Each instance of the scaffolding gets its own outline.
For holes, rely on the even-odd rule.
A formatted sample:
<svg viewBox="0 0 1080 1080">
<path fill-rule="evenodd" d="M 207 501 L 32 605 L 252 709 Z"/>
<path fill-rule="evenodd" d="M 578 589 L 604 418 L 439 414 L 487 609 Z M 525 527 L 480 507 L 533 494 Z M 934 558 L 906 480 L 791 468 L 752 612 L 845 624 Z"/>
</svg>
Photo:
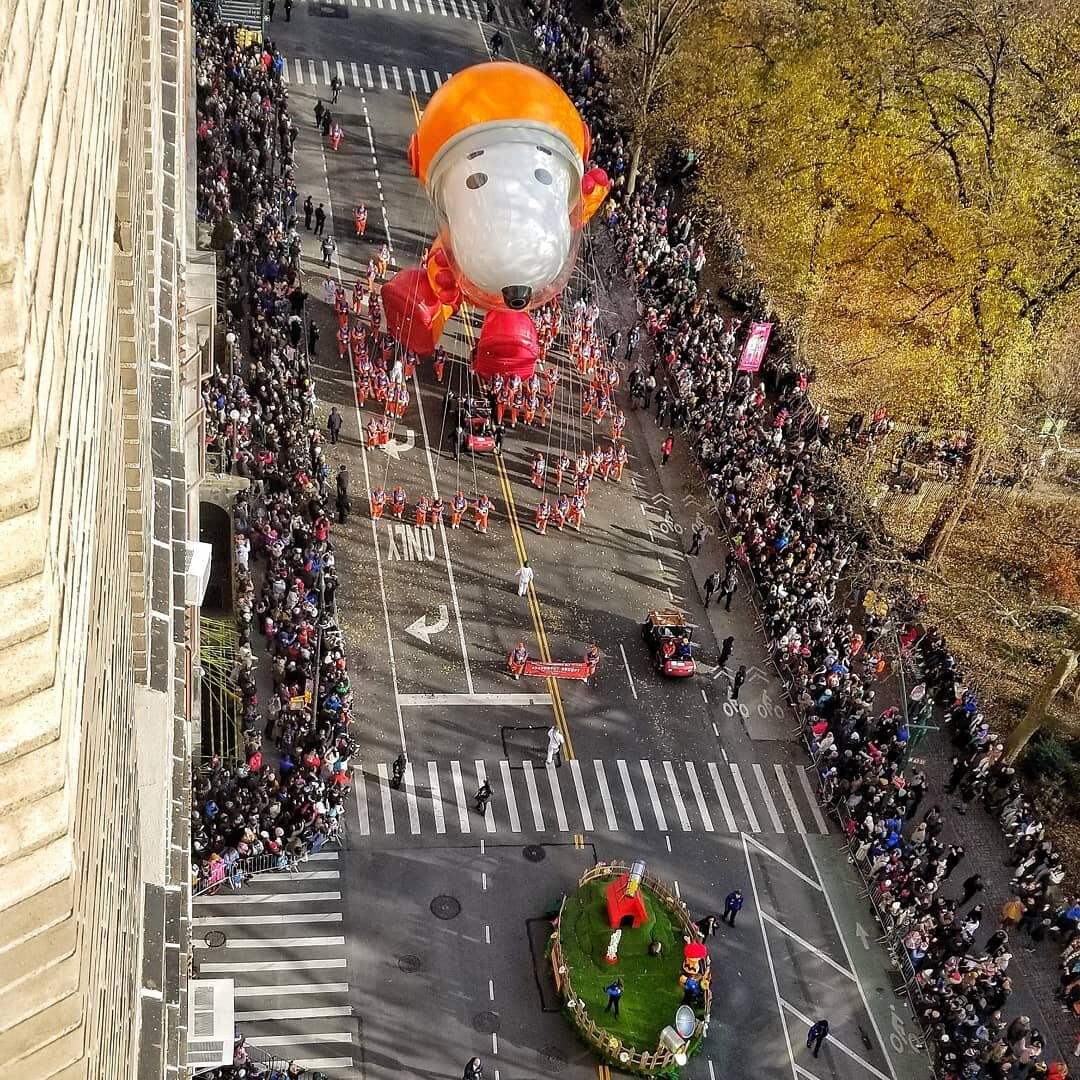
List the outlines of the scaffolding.
<svg viewBox="0 0 1080 1080">
<path fill-rule="evenodd" d="M 203 615 L 200 625 L 200 645 L 203 757 L 217 756 L 225 760 L 235 758 L 242 747 L 241 724 L 242 711 L 240 693 L 231 675 L 236 663 L 239 640 L 238 630 L 234 620 L 212 618 Z"/>
</svg>

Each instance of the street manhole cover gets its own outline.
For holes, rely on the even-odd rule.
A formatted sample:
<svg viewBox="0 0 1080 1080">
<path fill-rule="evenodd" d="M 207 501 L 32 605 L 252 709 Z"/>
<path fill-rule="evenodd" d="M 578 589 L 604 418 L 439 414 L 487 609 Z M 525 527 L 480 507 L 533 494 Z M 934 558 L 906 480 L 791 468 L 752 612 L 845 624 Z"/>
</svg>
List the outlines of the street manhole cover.
<svg viewBox="0 0 1080 1080">
<path fill-rule="evenodd" d="M 434 898 L 430 905 L 430 909 L 433 915 L 442 920 L 449 920 L 454 918 L 461 913 L 461 904 L 454 897 L 446 895 L 441 895 Z"/>
<path fill-rule="evenodd" d="M 550 1070 L 554 1072 L 561 1072 L 567 1066 L 567 1058 L 563 1051 L 556 1045 L 550 1044 L 543 1047 L 539 1052 L 547 1064 Z"/>
<path fill-rule="evenodd" d="M 488 1011 L 480 1013 L 473 1017 L 472 1025 L 477 1032 L 484 1034 L 491 1034 L 496 1033 L 500 1029 L 501 1023 L 498 1013 Z"/>
<path fill-rule="evenodd" d="M 538 862 L 543 860 L 546 856 L 546 851 L 544 847 L 540 845 L 528 845 L 523 848 L 523 855 L 525 859 L 531 862 Z"/>
<path fill-rule="evenodd" d="M 203 940 L 207 947 L 212 948 L 217 948 L 223 946 L 227 940 L 225 933 L 219 930 L 210 930 L 205 935 Z"/>
<path fill-rule="evenodd" d="M 398 958 L 398 964 L 399 968 L 402 972 L 412 974 L 422 969 L 423 963 L 420 957 L 412 954 L 406 954 Z"/>
</svg>

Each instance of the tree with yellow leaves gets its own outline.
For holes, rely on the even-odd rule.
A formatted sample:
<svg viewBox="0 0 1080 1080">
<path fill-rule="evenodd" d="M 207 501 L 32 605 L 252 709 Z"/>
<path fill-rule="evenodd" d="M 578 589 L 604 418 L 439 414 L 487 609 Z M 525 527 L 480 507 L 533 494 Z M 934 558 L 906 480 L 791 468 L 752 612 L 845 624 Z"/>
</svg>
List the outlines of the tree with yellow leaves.
<svg viewBox="0 0 1080 1080">
<path fill-rule="evenodd" d="M 1080 164 L 1074 131 L 1080 26 L 1075 3 L 1050 7 L 1000 0 L 873 0 L 823 0 L 813 5 L 792 5 L 782 0 L 725 0 L 706 30 L 684 45 L 661 104 L 661 139 L 683 131 L 701 158 L 700 199 L 734 218 L 774 313 L 795 330 L 798 345 L 829 395 L 854 407 L 887 405 L 895 417 L 924 427 L 967 431 L 971 448 L 957 483 L 927 532 L 921 555 L 937 564 L 972 498 L 980 475 L 1002 443 L 1042 361 L 1040 331 L 1080 290 Z"/>
</svg>

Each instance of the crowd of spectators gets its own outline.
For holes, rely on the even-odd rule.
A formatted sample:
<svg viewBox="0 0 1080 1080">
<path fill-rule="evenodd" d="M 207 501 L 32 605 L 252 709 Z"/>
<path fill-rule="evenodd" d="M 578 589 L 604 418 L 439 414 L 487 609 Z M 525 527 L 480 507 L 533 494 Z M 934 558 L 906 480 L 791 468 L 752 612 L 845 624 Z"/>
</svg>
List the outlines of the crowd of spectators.
<svg viewBox="0 0 1080 1080">
<path fill-rule="evenodd" d="M 213 759 L 196 769 L 193 782 L 192 845 L 199 889 L 239 886 L 251 866 L 286 868 L 339 835 L 355 745 L 350 733 L 352 700 L 343 648 L 334 616 L 335 571 L 322 436 L 315 423 L 313 390 L 304 349 L 304 294 L 300 279 L 291 150 L 296 135 L 272 44 L 238 47 L 233 31 L 201 11 L 197 20 L 198 209 L 220 248 L 230 372 L 216 371 L 203 385 L 208 446 L 222 454 L 222 467 L 251 481 L 235 499 L 233 548 L 239 643 L 231 678 L 240 701 L 243 753 L 234 760 Z M 270 688 L 261 701 L 259 669 L 270 669 L 261 684 Z M 270 662 L 255 654 L 261 636 Z"/>
<path fill-rule="evenodd" d="M 1062 985 L 1069 1007 L 1080 998 L 1080 968 L 1074 956 L 1080 905 L 1058 895 L 1064 871 L 974 697 L 964 690 L 939 634 L 909 624 L 891 642 L 878 615 L 850 610 L 847 585 L 866 539 L 849 519 L 819 450 L 831 441 L 830 416 L 809 399 L 815 372 L 798 368 L 777 349 L 757 373 L 738 371 L 740 320 L 698 284 L 705 257 L 692 219 L 653 178 L 642 175 L 632 196 L 624 194 L 630 165 L 628 139 L 613 122 L 612 90 L 603 76 L 603 50 L 596 37 L 557 2 L 533 10 L 537 46 L 548 71 L 567 90 L 591 126 L 595 161 L 615 180 L 604 214 L 621 268 L 634 287 L 652 345 L 644 370 L 629 380 L 649 407 L 655 383 L 656 424 L 681 430 L 718 504 L 730 541 L 727 572 L 738 563 L 751 577 L 773 655 L 799 711 L 826 796 L 849 832 L 854 856 L 870 879 L 881 919 L 893 936 L 917 1012 L 944 1077 L 987 1078 L 1063 1073 L 1064 1066 L 1042 1062 L 1043 1037 L 1026 1016 L 1002 1019 L 1011 988 L 1009 969 L 1017 929 L 1060 936 L 1069 947 Z M 1013 901 L 999 917 L 988 918 L 976 901 L 984 883 L 973 874 L 954 890 L 949 883 L 965 852 L 944 839 L 945 815 L 940 805 L 922 808 L 928 779 L 907 761 L 914 724 L 924 724 L 936 703 L 950 728 L 957 752 L 946 796 L 955 796 L 959 812 L 980 796 L 1008 831 L 1014 856 Z M 906 714 L 888 698 L 890 663 L 898 653 L 925 675 Z M 873 438 L 890 430 L 887 417 L 876 417 L 845 429 L 840 438 Z"/>
</svg>

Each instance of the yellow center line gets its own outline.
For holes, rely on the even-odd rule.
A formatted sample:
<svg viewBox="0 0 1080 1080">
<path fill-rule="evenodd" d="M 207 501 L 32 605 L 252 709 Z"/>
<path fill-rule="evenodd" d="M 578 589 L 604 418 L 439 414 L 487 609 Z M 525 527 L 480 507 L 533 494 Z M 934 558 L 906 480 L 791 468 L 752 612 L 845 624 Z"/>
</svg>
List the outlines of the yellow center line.
<svg viewBox="0 0 1080 1080">
<path fill-rule="evenodd" d="M 410 92 L 410 98 L 416 124 L 419 125 L 421 115 L 421 111 L 418 104 L 418 100 L 415 92 Z"/>
<path fill-rule="evenodd" d="M 516 552 L 522 564 L 528 559 L 510 483 L 501 455 L 497 453 L 494 457 L 497 472 L 507 510 L 507 516 Z M 557 679 L 548 675 L 546 680 L 557 727 L 564 739 L 563 755 L 567 760 L 575 758 L 573 745 Z M 530 582 L 527 592 L 530 611 L 542 662 L 551 663 L 552 659 L 534 584 Z M 463 302 L 460 311 L 466 342 L 471 352 L 474 341 L 474 335 L 468 305 Z"/>
</svg>

